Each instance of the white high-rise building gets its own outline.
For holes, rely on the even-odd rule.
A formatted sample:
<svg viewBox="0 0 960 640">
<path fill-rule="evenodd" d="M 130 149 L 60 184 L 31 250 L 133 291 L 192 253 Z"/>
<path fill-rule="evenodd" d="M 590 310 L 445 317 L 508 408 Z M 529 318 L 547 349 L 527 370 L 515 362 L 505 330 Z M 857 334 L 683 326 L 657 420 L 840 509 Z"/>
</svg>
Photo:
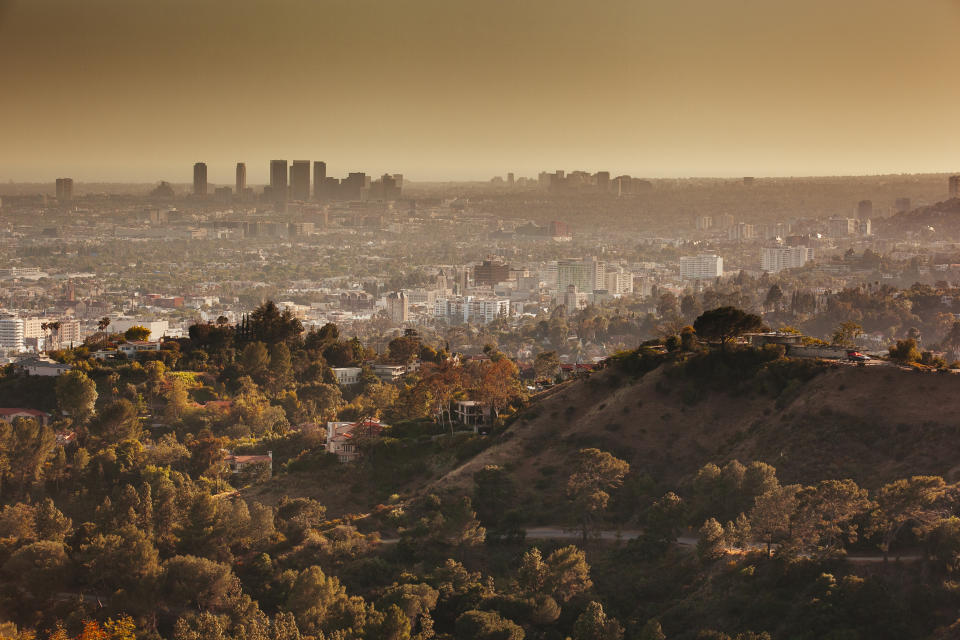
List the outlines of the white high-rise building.
<svg viewBox="0 0 960 640">
<path fill-rule="evenodd" d="M 8 313 L 3 313 L 0 317 L 0 349 L 11 351 L 21 352 L 25 350 L 24 333 L 24 321 L 16 315 Z"/>
<path fill-rule="evenodd" d="M 580 260 L 560 260 L 557 264 L 557 280 L 556 289 L 558 293 L 564 293 L 570 285 L 576 286 L 579 292 L 590 293 L 597 289 L 602 289 L 606 287 L 606 263 L 595 258 Z"/>
<path fill-rule="evenodd" d="M 761 249 L 761 269 L 766 272 L 771 273 L 778 273 L 783 270 L 787 269 L 803 267 L 808 261 L 812 261 L 814 257 L 814 249 L 803 246 L 778 246 L 776 247 L 765 247 Z"/>
<path fill-rule="evenodd" d="M 682 279 L 710 279 L 719 277 L 723 275 L 723 258 L 717 255 L 709 254 L 702 254 L 697 256 L 684 256 L 680 258 L 680 275 Z"/>
<path fill-rule="evenodd" d="M 437 298 L 434 308 L 434 317 L 443 318 L 454 323 L 465 322 L 471 322 L 481 324 L 487 324 L 499 317 L 507 317 L 510 312 L 510 300 L 505 298 L 481 296 L 451 296 Z"/>
<path fill-rule="evenodd" d="M 606 271 L 605 288 L 610 295 L 621 295 L 633 293 L 633 277 L 632 273 L 627 272 L 620 268 Z"/>
</svg>

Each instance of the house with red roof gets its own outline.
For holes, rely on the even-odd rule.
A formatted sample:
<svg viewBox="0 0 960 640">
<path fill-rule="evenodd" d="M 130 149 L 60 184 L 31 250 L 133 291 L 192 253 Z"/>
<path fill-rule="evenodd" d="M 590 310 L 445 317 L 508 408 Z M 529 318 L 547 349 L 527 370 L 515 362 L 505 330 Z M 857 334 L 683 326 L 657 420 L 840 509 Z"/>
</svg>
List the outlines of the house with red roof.
<svg viewBox="0 0 960 640">
<path fill-rule="evenodd" d="M 33 409 L 23 408 L 0 408 L 0 421 L 11 422 L 17 418 L 24 418 L 37 420 L 44 425 L 48 423 L 50 416 L 45 412 Z"/>
<path fill-rule="evenodd" d="M 376 420 L 364 419 L 356 422 L 327 422 L 327 438 L 326 449 L 328 453 L 336 454 L 341 464 L 355 461 L 360 455 L 357 441 L 362 438 L 379 436 L 387 426 Z"/>
</svg>

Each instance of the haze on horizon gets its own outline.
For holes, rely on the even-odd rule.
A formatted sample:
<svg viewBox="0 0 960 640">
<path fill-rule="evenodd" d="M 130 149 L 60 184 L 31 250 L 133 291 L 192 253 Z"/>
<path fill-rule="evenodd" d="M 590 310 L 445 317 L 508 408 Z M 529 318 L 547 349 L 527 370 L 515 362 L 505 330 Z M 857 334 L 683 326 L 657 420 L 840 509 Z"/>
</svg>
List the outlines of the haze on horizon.
<svg viewBox="0 0 960 640">
<path fill-rule="evenodd" d="M 189 181 L 192 162 L 207 161 L 211 183 L 232 183 L 235 161 L 247 162 L 250 182 L 265 182 L 269 158 L 327 160 L 330 174 L 400 172 L 412 180 L 486 179 L 495 174 L 535 175 L 540 170 L 584 168 L 652 177 L 861 174 L 952 171 L 956 168 L 952 138 L 960 87 L 952 78 L 952 62 L 960 58 L 960 4 L 955 0 L 868 0 L 785 2 L 762 0 L 606 0 L 596 3 L 550 0 L 463 2 L 424 0 L 386 3 L 373 0 L 166 0 L 152 3 L 123 0 L 0 0 L 0 60 L 4 60 L 3 97 L 0 103 L 0 180 L 48 182 L 63 174 L 81 181 Z"/>
</svg>

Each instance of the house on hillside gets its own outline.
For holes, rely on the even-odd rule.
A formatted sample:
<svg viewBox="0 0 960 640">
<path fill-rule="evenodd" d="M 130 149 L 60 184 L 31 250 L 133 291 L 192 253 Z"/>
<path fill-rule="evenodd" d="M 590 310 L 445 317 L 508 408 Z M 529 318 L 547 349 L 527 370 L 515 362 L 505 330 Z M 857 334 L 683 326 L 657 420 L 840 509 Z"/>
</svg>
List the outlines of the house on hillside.
<svg viewBox="0 0 960 640">
<path fill-rule="evenodd" d="M 485 430 L 492 424 L 492 416 L 493 414 L 491 405 L 477 401 L 471 400 L 461 400 L 454 403 L 453 419 L 463 425 L 472 427 L 475 433 Z"/>
<path fill-rule="evenodd" d="M 344 387 L 352 386 L 358 384 L 360 381 L 360 377 L 363 371 L 361 367 L 333 367 L 331 370 L 336 378 L 339 386 Z"/>
<path fill-rule="evenodd" d="M 16 367 L 30 375 L 43 376 L 58 376 L 71 370 L 71 365 L 56 362 L 45 356 L 38 356 L 20 360 L 16 363 Z"/>
<path fill-rule="evenodd" d="M 357 443 L 360 438 L 379 436 L 387 425 L 374 420 L 362 420 L 358 422 L 327 422 L 327 439 L 326 448 L 327 452 L 337 455 L 341 463 L 353 462 L 361 455 Z"/>
<path fill-rule="evenodd" d="M 11 422 L 17 418 L 34 419 L 43 425 L 47 424 L 50 416 L 45 412 L 33 409 L 25 408 L 0 408 L 0 420 L 7 422 Z"/>
<path fill-rule="evenodd" d="M 231 473 L 237 474 L 255 465 L 266 465 L 269 470 L 270 475 L 272 476 L 272 464 L 273 462 L 272 451 L 268 451 L 267 455 L 236 455 L 231 453 L 225 456 L 224 460 L 230 469 Z"/>
<path fill-rule="evenodd" d="M 149 351 L 159 351 L 161 346 L 160 341 L 132 341 L 118 345 L 117 350 L 129 358 L 135 357 L 137 353 Z"/>
</svg>

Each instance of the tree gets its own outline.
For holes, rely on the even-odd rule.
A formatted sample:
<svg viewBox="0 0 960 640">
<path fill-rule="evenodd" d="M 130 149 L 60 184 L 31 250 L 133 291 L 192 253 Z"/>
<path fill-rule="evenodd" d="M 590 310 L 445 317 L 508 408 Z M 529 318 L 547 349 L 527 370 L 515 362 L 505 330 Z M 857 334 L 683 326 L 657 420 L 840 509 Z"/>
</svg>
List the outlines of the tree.
<svg viewBox="0 0 960 640">
<path fill-rule="evenodd" d="M 295 317 L 289 308 L 281 311 L 273 301 L 267 301 L 256 308 L 251 314 L 249 318 L 248 328 L 251 339 L 271 345 L 282 342 L 293 342 L 298 340 L 303 331 L 303 326 L 300 320 Z"/>
<path fill-rule="evenodd" d="M 857 538 L 858 525 L 856 519 L 861 515 L 869 511 L 873 506 L 868 497 L 867 491 L 858 487 L 854 480 L 825 480 L 812 487 L 803 488 L 797 494 L 797 509 L 792 520 L 795 541 L 808 548 L 826 556 L 842 549 L 844 542 L 854 542 Z"/>
<path fill-rule="evenodd" d="M 189 405 L 189 395 L 183 379 L 175 375 L 171 377 L 169 387 L 165 394 L 167 403 L 164 409 L 164 415 L 165 419 L 171 422 L 175 422 L 181 418 Z"/>
<path fill-rule="evenodd" d="M 724 530 L 721 524 L 714 518 L 709 518 L 699 530 L 699 537 L 696 548 L 698 557 L 705 562 L 716 560 L 723 556 L 725 549 Z"/>
<path fill-rule="evenodd" d="M 655 619 L 649 619 L 642 629 L 638 640 L 667 640 L 666 636 L 659 621 Z"/>
<path fill-rule="evenodd" d="M 61 512 L 55 505 L 52 499 L 48 497 L 41 501 L 36 510 L 36 529 L 39 539 L 62 543 L 73 532 L 72 520 Z"/>
<path fill-rule="evenodd" d="M 136 341 L 144 341 L 148 340 L 151 334 L 151 330 L 146 327 L 137 325 L 131 327 L 124 332 L 124 337 L 126 340 L 131 342 Z"/>
<path fill-rule="evenodd" d="M 537 354 L 534 363 L 534 369 L 537 380 L 547 379 L 551 380 L 556 376 L 560 366 L 560 361 L 556 351 L 545 351 Z"/>
<path fill-rule="evenodd" d="M 883 486 L 876 494 L 877 509 L 872 514 L 873 528 L 881 533 L 880 547 L 884 555 L 884 562 L 888 560 L 890 548 L 903 528 L 911 524 L 922 530 L 928 527 L 949 513 L 949 506 L 946 502 L 947 486 L 942 478 L 934 476 L 915 476 L 908 479 L 901 479 Z"/>
<path fill-rule="evenodd" d="M 516 494 L 516 487 L 512 479 L 503 468 L 495 465 L 487 465 L 473 475 L 475 486 L 473 497 L 473 504 L 481 521 L 490 526 L 495 526 L 500 523 L 504 515 L 513 504 Z"/>
<path fill-rule="evenodd" d="M 911 338 L 907 338 L 902 340 L 898 340 L 895 345 L 889 348 L 889 354 L 891 359 L 902 364 L 909 364 L 920 360 L 921 354 L 918 348 L 916 339 Z"/>
<path fill-rule="evenodd" d="M 292 586 L 285 607 L 296 616 L 297 626 L 305 634 L 318 636 L 325 632 L 354 625 L 348 624 L 338 624 L 362 614 L 356 607 L 362 604 L 362 600 L 350 598 L 336 577 L 326 575 L 319 566 L 312 566 L 300 572 Z"/>
<path fill-rule="evenodd" d="M 708 340 L 718 340 L 724 350 L 728 341 L 748 332 L 762 330 L 764 326 L 763 320 L 758 316 L 731 306 L 713 309 L 705 312 L 696 319 L 693 325 L 697 335 Z"/>
<path fill-rule="evenodd" d="M 505 357 L 495 361 L 480 362 L 478 379 L 476 385 L 476 399 L 492 408 L 495 416 L 499 416 L 500 410 L 507 406 L 509 402 L 523 393 L 519 380 L 519 374 L 517 366 L 510 360 Z"/>
<path fill-rule="evenodd" d="M 13 582 L 25 586 L 36 598 L 43 599 L 52 597 L 60 588 L 69 583 L 71 564 L 63 543 L 48 541 L 40 541 L 18 548 L 3 565 L 3 571 Z"/>
<path fill-rule="evenodd" d="M 32 419 L 15 419 L 8 432 L 3 434 L 3 449 L 8 452 L 7 469 L 9 485 L 24 493 L 39 479 L 44 465 L 56 446 L 55 435 L 51 429 Z"/>
<path fill-rule="evenodd" d="M 89 428 L 92 434 L 106 443 L 111 444 L 130 439 L 136 439 L 140 433 L 140 425 L 136 407 L 128 400 L 123 397 L 103 407 Z"/>
<path fill-rule="evenodd" d="M 862 326 L 852 321 L 844 321 L 835 330 L 832 336 L 832 341 L 834 345 L 852 346 L 855 339 L 863 334 L 863 330 Z"/>
<path fill-rule="evenodd" d="M 779 308 L 785 297 L 782 289 L 779 284 L 775 283 L 769 289 L 764 302 L 765 306 L 775 310 Z"/>
<path fill-rule="evenodd" d="M 546 581 L 548 566 L 543 560 L 541 552 L 536 546 L 524 553 L 518 572 L 517 584 L 523 591 L 531 593 L 539 593 L 544 586 Z"/>
<path fill-rule="evenodd" d="M 583 551 L 575 546 L 571 545 L 556 550 L 549 555 L 546 561 L 546 573 L 544 579 L 544 590 L 559 602 L 567 602 L 590 589 L 593 585 L 590 575 L 590 568 Z"/>
<path fill-rule="evenodd" d="M 523 640 L 525 636 L 523 629 L 510 620 L 502 618 L 498 613 L 491 611 L 470 610 L 465 612 L 457 618 L 455 628 L 455 637 L 459 640 Z"/>
<path fill-rule="evenodd" d="M 240 364 L 245 374 L 256 380 L 263 381 L 267 373 L 270 362 L 270 356 L 266 345 L 262 342 L 257 341 L 247 344 L 241 353 L 240 360 Z"/>
<path fill-rule="evenodd" d="M 163 591 L 170 601 L 189 604 L 203 610 L 226 610 L 240 594 L 240 583 L 228 565 L 193 556 L 174 556 L 163 563 L 162 581 Z"/>
<path fill-rule="evenodd" d="M 407 364 L 419 354 L 421 342 L 419 336 L 414 334 L 405 334 L 405 335 L 397 337 L 390 341 L 387 346 L 389 359 L 392 363 L 399 364 Z"/>
<path fill-rule="evenodd" d="M 77 423 L 81 424 L 93 413 L 96 400 L 98 396 L 94 382 L 84 373 L 78 370 L 71 370 L 59 376 L 55 385 L 58 406 Z"/>
<path fill-rule="evenodd" d="M 580 449 L 574 464 L 574 470 L 568 479 L 566 492 L 568 499 L 572 501 L 581 528 L 583 540 L 586 541 L 590 529 L 594 522 L 606 508 L 610 497 L 608 491 L 621 485 L 624 477 L 629 471 L 629 464 L 608 453 L 595 448 Z"/>
<path fill-rule="evenodd" d="M 574 623 L 572 640 L 620 640 L 623 636 L 623 630 L 616 620 L 607 616 L 601 604 L 592 600 Z"/>
<path fill-rule="evenodd" d="M 777 486 L 756 497 L 754 506 L 750 512 L 749 517 L 753 539 L 766 544 L 768 556 L 773 545 L 786 539 L 791 531 L 790 520 L 796 508 L 796 494 L 800 488 L 797 484 L 784 487 Z"/>
</svg>

